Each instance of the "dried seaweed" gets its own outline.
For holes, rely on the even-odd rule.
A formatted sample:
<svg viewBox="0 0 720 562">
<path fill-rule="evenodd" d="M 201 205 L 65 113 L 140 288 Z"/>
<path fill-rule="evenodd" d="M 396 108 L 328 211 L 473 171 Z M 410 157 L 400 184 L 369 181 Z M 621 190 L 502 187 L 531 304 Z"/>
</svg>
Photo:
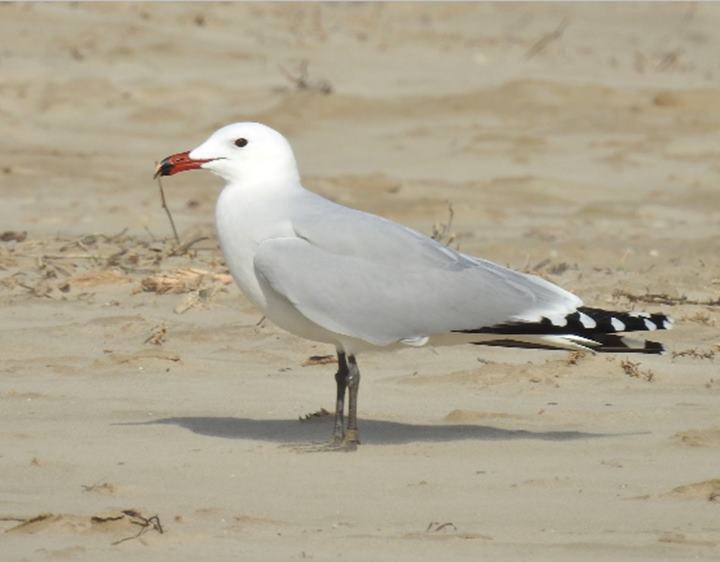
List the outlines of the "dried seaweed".
<svg viewBox="0 0 720 562">
<path fill-rule="evenodd" d="M 303 367 L 319 365 L 323 365 L 337 363 L 337 357 L 334 355 L 313 355 L 303 362 L 302 365 Z"/>
<path fill-rule="evenodd" d="M 152 529 L 163 535 L 164 530 L 157 514 L 149 517 L 145 517 L 139 512 L 135 510 L 123 510 L 123 514 L 128 518 L 131 523 L 140 527 L 138 533 L 132 536 L 126 537 L 113 542 L 112 545 L 116 545 L 127 541 L 136 539 Z"/>
<path fill-rule="evenodd" d="M 320 408 L 319 410 L 303 415 L 298 418 L 301 422 L 323 417 L 329 416 L 332 414 L 324 408 Z"/>
<path fill-rule="evenodd" d="M 648 382 L 653 382 L 655 378 L 655 374 L 653 371 L 649 370 L 642 371 L 640 368 L 640 363 L 627 360 L 623 360 L 620 365 L 624 373 L 632 378 L 638 378 L 644 380 Z"/>
<path fill-rule="evenodd" d="M 680 305 L 720 306 L 720 298 L 703 300 L 691 299 L 685 295 L 681 295 L 674 297 L 664 293 L 647 293 L 643 295 L 636 295 L 620 289 L 613 292 L 614 298 L 624 298 L 632 302 L 639 302 L 655 304 L 662 304 L 671 306 Z"/>
</svg>

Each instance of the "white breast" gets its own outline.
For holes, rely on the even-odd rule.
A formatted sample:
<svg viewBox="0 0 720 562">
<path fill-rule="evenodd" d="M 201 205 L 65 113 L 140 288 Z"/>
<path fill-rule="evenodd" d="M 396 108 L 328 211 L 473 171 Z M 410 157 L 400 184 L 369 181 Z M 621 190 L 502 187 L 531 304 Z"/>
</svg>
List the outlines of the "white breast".
<svg viewBox="0 0 720 562">
<path fill-rule="evenodd" d="M 271 199 L 253 199 L 241 190 L 227 185 L 218 199 L 216 207 L 216 226 L 221 249 L 230 272 L 238 286 L 249 300 L 262 311 L 266 311 L 267 305 L 266 298 L 260 286 L 254 270 L 253 262 L 258 245 L 263 241 L 274 237 L 295 236 L 287 216 L 283 216 L 283 204 L 275 205 Z"/>
<path fill-rule="evenodd" d="M 216 205 L 216 225 L 221 249 L 231 274 L 244 295 L 273 322 L 285 330 L 305 338 L 330 343 L 337 343 L 337 337 L 304 317 L 288 302 L 258 278 L 254 266 L 254 259 L 258 247 L 263 241 L 274 238 L 296 236 L 287 203 L 287 195 L 278 194 L 278 198 L 267 194 L 259 198 L 238 187 L 228 186 L 222 192 Z"/>
</svg>

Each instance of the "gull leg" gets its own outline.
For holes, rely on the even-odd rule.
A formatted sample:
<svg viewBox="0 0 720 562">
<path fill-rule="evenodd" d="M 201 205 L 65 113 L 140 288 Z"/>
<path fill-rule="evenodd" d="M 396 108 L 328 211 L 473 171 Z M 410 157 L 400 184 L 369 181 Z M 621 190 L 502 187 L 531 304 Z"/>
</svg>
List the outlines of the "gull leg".
<svg viewBox="0 0 720 562">
<path fill-rule="evenodd" d="M 345 352 L 337 351 L 338 365 L 338 370 L 335 375 L 337 392 L 336 397 L 336 404 L 334 424 L 333 439 L 334 443 L 338 444 L 342 442 L 345 436 L 344 421 L 344 403 L 345 395 L 348 383 L 348 376 L 349 372 Z"/>
<path fill-rule="evenodd" d="M 344 441 L 349 448 L 354 448 L 360 443 L 357 422 L 357 403 L 360 378 L 360 372 L 354 355 L 348 356 L 348 374 L 346 379 L 349 393 L 349 405 L 347 430 Z"/>
<path fill-rule="evenodd" d="M 360 377 L 360 373 L 354 355 L 347 356 L 345 352 L 337 351 L 338 369 L 335 376 L 337 390 L 333 437 L 331 442 L 320 445 L 293 447 L 300 452 L 327 452 L 334 451 L 341 452 L 355 451 L 360 442 L 357 424 L 357 401 Z M 349 400 L 347 430 L 344 426 L 344 407 L 346 390 L 349 395 Z"/>
</svg>

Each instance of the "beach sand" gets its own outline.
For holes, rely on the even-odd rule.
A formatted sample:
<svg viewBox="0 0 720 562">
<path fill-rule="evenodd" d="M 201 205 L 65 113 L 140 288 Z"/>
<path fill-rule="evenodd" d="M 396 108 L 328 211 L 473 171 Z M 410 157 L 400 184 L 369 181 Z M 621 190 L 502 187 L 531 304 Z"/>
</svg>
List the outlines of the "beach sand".
<svg viewBox="0 0 720 562">
<path fill-rule="evenodd" d="M 711 4 L 301 4 L 47 4 L 0 4 L 0 193 L 0 557 L 4 561 L 81 560 L 376 560 L 717 560 L 720 556 L 720 336 L 720 103 L 720 6 Z M 220 180 L 206 173 L 191 173 L 164 180 L 165 191 L 185 249 L 177 250 L 152 174 L 155 160 L 197 145 L 220 125 L 240 120 L 258 120 L 280 129 L 294 145 L 306 186 L 336 201 L 388 217 L 427 233 L 444 225 L 462 251 L 543 276 L 576 293 L 590 306 L 670 313 L 677 327 L 651 336 L 669 346 L 665 356 L 614 356 L 459 347 L 361 355 L 360 423 L 363 443 L 355 454 L 315 453 L 310 445 L 330 436 L 330 416 L 302 416 L 333 407 L 335 365 L 307 359 L 334 353 L 332 348 L 298 339 L 265 322 L 229 280 L 214 234 L 213 216 Z"/>
</svg>

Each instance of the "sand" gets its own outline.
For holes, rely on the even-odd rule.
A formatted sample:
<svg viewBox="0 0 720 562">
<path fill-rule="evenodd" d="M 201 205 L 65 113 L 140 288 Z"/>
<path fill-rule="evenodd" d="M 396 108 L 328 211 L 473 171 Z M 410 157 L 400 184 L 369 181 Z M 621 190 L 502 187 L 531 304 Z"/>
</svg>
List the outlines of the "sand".
<svg viewBox="0 0 720 562">
<path fill-rule="evenodd" d="M 0 6 L 0 187 L 0 475 L 0 557 L 3 561 L 192 560 L 717 560 L 720 556 L 720 378 L 718 374 L 720 306 L 720 103 L 720 5 L 690 3 L 654 5 L 469 5 L 5 4 Z M 333 405 L 333 363 L 303 366 L 310 356 L 331 354 L 331 349 L 292 337 L 265 321 L 229 281 L 212 229 L 218 179 L 198 172 L 166 179 L 165 188 L 185 249 L 178 252 L 151 176 L 155 159 L 196 146 L 217 127 L 238 120 L 260 120 L 278 128 L 292 140 L 307 186 L 340 202 L 383 215 L 428 233 L 448 222 L 448 201 L 455 212 L 449 232 L 461 250 L 543 276 L 581 295 L 588 305 L 665 312 L 676 318 L 676 330 L 655 335 L 671 352 L 659 357 L 594 356 L 462 347 L 362 355 L 361 448 L 352 454 L 314 453 L 309 445 L 330 435 L 332 421 L 326 416 L 297 419 Z"/>
</svg>

